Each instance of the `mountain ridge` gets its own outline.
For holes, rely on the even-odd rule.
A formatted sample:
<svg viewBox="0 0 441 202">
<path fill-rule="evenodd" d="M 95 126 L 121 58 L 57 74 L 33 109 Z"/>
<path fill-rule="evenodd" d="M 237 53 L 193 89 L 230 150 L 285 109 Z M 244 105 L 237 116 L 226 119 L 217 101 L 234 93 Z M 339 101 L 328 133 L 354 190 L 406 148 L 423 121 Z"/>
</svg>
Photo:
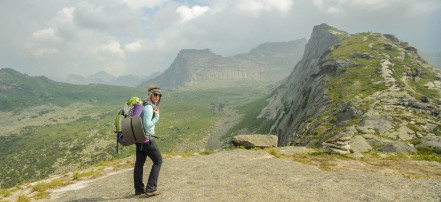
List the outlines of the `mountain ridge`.
<svg viewBox="0 0 441 202">
<path fill-rule="evenodd" d="M 142 87 L 146 87 L 152 83 L 157 84 L 166 89 L 172 89 L 190 87 L 219 87 L 232 86 L 238 83 L 268 83 L 275 82 L 285 78 L 302 54 L 306 39 L 298 39 L 298 40 L 286 42 L 275 42 L 262 44 L 247 53 L 227 57 L 219 56 L 207 49 L 198 50 L 194 49 L 185 49 L 181 50 L 169 68 L 160 75 L 140 85 Z"/>
<path fill-rule="evenodd" d="M 148 80 L 157 76 L 161 73 L 159 72 L 155 72 L 151 74 L 148 76 L 139 76 L 131 74 L 116 77 L 112 75 L 111 75 L 104 71 L 100 71 L 92 75 L 87 76 L 83 76 L 78 74 L 70 74 L 66 77 L 64 81 L 68 83 L 80 85 L 95 84 L 102 84 L 115 85 L 132 87 L 136 87 L 140 84 L 146 80 Z"/>
<path fill-rule="evenodd" d="M 394 146 L 393 152 L 402 152 L 417 151 L 413 147 L 419 145 L 421 137 L 430 136 L 441 136 L 441 130 L 439 110 L 441 109 L 441 71 L 426 63 L 417 53 L 417 49 L 389 34 L 367 33 L 349 34 L 325 24 L 314 26 L 311 38 L 306 46 L 304 55 L 284 84 L 279 87 L 268 100 L 269 104 L 261 111 L 259 118 L 265 118 L 273 121 L 270 132 L 279 136 L 279 145 L 305 145 L 318 147 L 329 138 L 338 134 L 343 134 L 349 138 L 352 147 L 361 152 L 380 150 Z M 399 151 L 394 147 L 402 147 L 407 149 Z M 401 145 L 412 141 L 412 145 Z"/>
<path fill-rule="evenodd" d="M 44 76 L 31 76 L 19 72 L 11 68 L 2 68 L 0 71 L 0 100 L 2 104 L 0 107 L 0 111 L 6 111 L 22 109 L 28 107 L 43 105 L 51 103 L 61 106 L 65 106 L 79 101 L 87 103 L 94 103 L 99 102 L 102 104 L 115 104 L 121 102 L 123 102 L 124 98 L 131 96 L 135 90 L 136 94 L 138 94 L 144 90 L 139 88 L 116 86 L 101 84 L 78 85 L 54 81 Z"/>
</svg>

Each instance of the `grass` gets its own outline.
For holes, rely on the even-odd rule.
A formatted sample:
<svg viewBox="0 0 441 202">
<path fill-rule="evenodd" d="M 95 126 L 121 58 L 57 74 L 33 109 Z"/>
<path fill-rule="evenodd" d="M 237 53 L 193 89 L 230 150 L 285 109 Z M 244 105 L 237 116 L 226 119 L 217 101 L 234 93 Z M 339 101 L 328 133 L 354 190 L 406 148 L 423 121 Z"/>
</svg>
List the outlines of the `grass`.
<svg viewBox="0 0 441 202">
<path fill-rule="evenodd" d="M 0 179 L 5 179 L 1 187 L 9 188 L 24 182 L 44 179 L 53 174 L 68 172 L 95 164 L 101 161 L 107 161 L 113 158 L 123 158 L 134 153 L 134 146 L 123 147 L 119 145 L 119 154 L 116 153 L 116 145 L 113 131 L 115 114 L 121 109 L 122 103 L 130 97 L 121 96 L 121 101 L 117 105 L 96 103 L 85 111 L 79 111 L 87 115 L 79 119 L 66 123 L 55 123 L 47 125 L 26 127 L 18 134 L 4 137 L 0 144 L 0 153 L 5 154 L 0 156 Z M 196 145 L 205 146 L 206 136 L 213 133 L 215 121 L 228 116 L 225 112 L 227 108 L 232 109 L 250 102 L 265 94 L 268 90 L 253 86 L 243 86 L 245 87 L 201 90 L 197 89 L 165 92 L 161 104 L 161 117 L 156 127 L 156 135 L 161 138 L 156 140 L 162 153 L 185 152 L 201 151 Z M 48 110 L 40 113 L 46 116 L 57 112 Z M 29 148 L 25 153 L 22 148 Z M 132 96 L 137 94 L 135 89 Z"/>
<path fill-rule="evenodd" d="M 58 187 L 70 184 L 72 183 L 72 179 L 55 179 L 49 182 L 45 182 L 39 183 L 35 185 L 32 187 L 32 191 L 39 192 L 44 192 L 48 190 L 48 189 L 52 189 Z"/>
<path fill-rule="evenodd" d="M 30 198 L 24 195 L 20 195 L 17 200 L 17 202 L 29 202 L 32 200 Z"/>
<path fill-rule="evenodd" d="M 427 161 L 434 161 L 439 162 L 439 156 L 434 158 L 434 154 L 406 154 L 392 155 L 388 154 L 386 158 L 378 156 L 378 153 L 363 153 L 364 157 L 361 159 L 357 159 L 349 155 L 329 154 L 320 149 L 309 149 L 313 151 L 305 153 L 295 153 L 291 155 L 286 155 L 278 153 L 274 148 L 267 148 L 264 150 L 278 158 L 287 159 L 308 165 L 314 166 L 324 171 L 348 171 L 367 172 L 388 174 L 401 176 L 411 178 L 434 178 L 441 179 L 441 170 L 436 166 L 432 166 L 422 163 L 418 163 L 422 160 Z"/>
</svg>

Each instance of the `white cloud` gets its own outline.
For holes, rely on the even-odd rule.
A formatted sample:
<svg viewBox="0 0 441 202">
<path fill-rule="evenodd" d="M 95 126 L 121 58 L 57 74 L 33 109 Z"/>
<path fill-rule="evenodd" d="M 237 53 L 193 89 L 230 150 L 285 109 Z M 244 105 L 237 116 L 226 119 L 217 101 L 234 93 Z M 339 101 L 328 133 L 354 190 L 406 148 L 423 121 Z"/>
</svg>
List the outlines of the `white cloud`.
<svg viewBox="0 0 441 202">
<path fill-rule="evenodd" d="M 327 13 L 335 15 L 339 15 L 346 14 L 352 11 L 359 11 L 364 12 L 368 11 L 375 12 L 379 12 L 383 11 L 387 12 L 396 11 L 397 9 L 401 12 L 395 14 L 400 15 L 406 16 L 411 15 L 415 16 L 416 15 L 422 14 L 425 12 L 431 12 L 439 9 L 441 5 L 441 2 L 436 0 L 372 0 L 313 0 L 313 5 L 318 9 Z"/>
<path fill-rule="evenodd" d="M 131 52 L 140 52 L 145 46 L 145 41 L 141 39 L 139 39 L 131 43 L 127 44 L 124 46 L 124 50 Z"/>
<path fill-rule="evenodd" d="M 33 55 L 38 56 L 53 55 L 58 53 L 58 50 L 55 48 L 39 48 L 41 49 L 37 49 L 32 51 Z"/>
<path fill-rule="evenodd" d="M 350 33 L 370 31 L 393 34 L 411 44 L 423 52 L 428 49 L 441 51 L 439 18 L 441 18 L 441 0 L 250 0 L 191 0 L 187 1 L 173 0 L 65 0 L 36 2 L 35 0 L 21 0 L 12 2 L 0 1 L 0 18 L 5 20 L 0 20 L 0 66 L 5 67 L 21 67 L 22 72 L 52 77 L 65 77 L 69 73 L 88 75 L 105 70 L 115 75 L 139 73 L 149 73 L 163 70 L 168 67 L 181 49 L 201 49 L 208 48 L 217 54 L 227 56 L 246 52 L 264 42 L 287 41 L 309 36 L 314 25 L 325 23 Z"/>
<path fill-rule="evenodd" d="M 33 37 L 40 39 L 46 39 L 50 38 L 55 37 L 55 29 L 51 27 L 50 28 L 39 30 L 33 33 Z"/>
<path fill-rule="evenodd" d="M 66 21 L 72 21 L 73 17 L 74 19 L 75 8 L 73 7 L 65 7 L 59 11 L 58 11 L 57 15 L 58 13 L 57 17 L 61 22 Z"/>
<path fill-rule="evenodd" d="M 185 22 L 201 16 L 207 12 L 211 8 L 204 6 L 202 7 L 197 5 L 190 8 L 187 6 L 181 6 L 176 9 L 176 12 L 180 14 L 181 20 L 181 22 Z"/>
<path fill-rule="evenodd" d="M 273 10 L 278 11 L 285 13 L 289 11 L 294 4 L 295 3 L 291 0 L 244 0 L 236 2 L 239 4 L 237 6 L 240 10 L 257 15 L 264 11 L 269 11 Z"/>
<path fill-rule="evenodd" d="M 117 41 L 111 41 L 110 43 L 104 44 L 99 47 L 99 52 L 104 55 L 107 56 L 119 58 L 123 59 L 125 56 L 124 52 L 121 48 L 120 43 Z"/>
<path fill-rule="evenodd" d="M 166 0 L 121 0 L 129 6 L 129 8 L 133 9 L 148 8 L 154 8 L 163 4 L 168 1 Z"/>
</svg>

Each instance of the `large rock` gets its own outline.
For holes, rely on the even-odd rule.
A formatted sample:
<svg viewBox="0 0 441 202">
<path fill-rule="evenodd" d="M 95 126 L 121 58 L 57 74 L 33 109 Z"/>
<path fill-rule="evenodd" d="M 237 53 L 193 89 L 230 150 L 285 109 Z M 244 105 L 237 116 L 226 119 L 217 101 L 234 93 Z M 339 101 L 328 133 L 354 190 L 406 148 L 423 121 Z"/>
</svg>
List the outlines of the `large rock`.
<svg viewBox="0 0 441 202">
<path fill-rule="evenodd" d="M 359 135 L 352 137 L 350 141 L 349 142 L 349 146 L 350 144 L 351 148 L 359 152 L 364 152 L 372 150 L 372 147 L 370 145 L 363 136 Z"/>
<path fill-rule="evenodd" d="M 373 129 L 377 130 L 381 136 L 382 134 L 394 127 L 393 125 L 394 121 L 392 117 L 380 115 L 381 116 L 375 115 L 377 116 L 368 116 L 364 118 L 363 119 L 361 124 L 360 125 L 361 127 Z"/>
<path fill-rule="evenodd" d="M 401 153 L 405 154 L 412 153 L 418 152 L 417 151 L 415 148 L 405 144 L 401 142 L 390 142 L 392 143 L 387 143 L 384 147 L 380 148 L 379 151 L 389 153 L 393 153 L 397 154 Z"/>
<path fill-rule="evenodd" d="M 238 135 L 232 138 L 232 143 L 236 146 L 243 146 L 246 148 L 251 148 L 258 147 L 262 148 L 271 147 L 277 147 L 278 137 L 274 135 L 260 135 L 256 134 L 254 135 Z"/>
<path fill-rule="evenodd" d="M 434 136 L 432 137 L 425 137 L 421 138 L 421 140 L 422 142 L 415 147 L 432 147 L 432 148 L 437 150 L 441 150 L 441 137 L 438 137 Z"/>
</svg>

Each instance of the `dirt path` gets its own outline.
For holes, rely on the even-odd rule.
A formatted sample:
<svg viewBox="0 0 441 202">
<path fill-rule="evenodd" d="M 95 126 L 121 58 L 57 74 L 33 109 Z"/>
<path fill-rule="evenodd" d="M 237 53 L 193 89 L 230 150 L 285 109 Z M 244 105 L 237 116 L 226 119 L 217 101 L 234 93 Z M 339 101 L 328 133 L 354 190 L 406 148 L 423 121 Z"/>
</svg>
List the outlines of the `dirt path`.
<svg viewBox="0 0 441 202">
<path fill-rule="evenodd" d="M 206 156 L 197 156 L 186 158 L 177 158 L 165 159 L 162 168 L 159 181 L 159 188 L 162 194 L 151 198 L 144 196 L 135 196 L 133 188 L 132 169 L 121 172 L 85 183 L 80 186 L 51 194 L 51 201 L 135 201 L 139 200 L 154 201 L 435 201 L 439 202 L 441 198 L 441 179 L 416 179 L 380 174 L 347 171 L 335 172 L 322 171 L 315 167 L 302 164 L 287 159 L 275 158 L 264 151 L 246 150 L 233 150 L 221 152 Z M 145 169 L 145 180 L 150 169 L 151 162 L 147 162 Z"/>
</svg>

